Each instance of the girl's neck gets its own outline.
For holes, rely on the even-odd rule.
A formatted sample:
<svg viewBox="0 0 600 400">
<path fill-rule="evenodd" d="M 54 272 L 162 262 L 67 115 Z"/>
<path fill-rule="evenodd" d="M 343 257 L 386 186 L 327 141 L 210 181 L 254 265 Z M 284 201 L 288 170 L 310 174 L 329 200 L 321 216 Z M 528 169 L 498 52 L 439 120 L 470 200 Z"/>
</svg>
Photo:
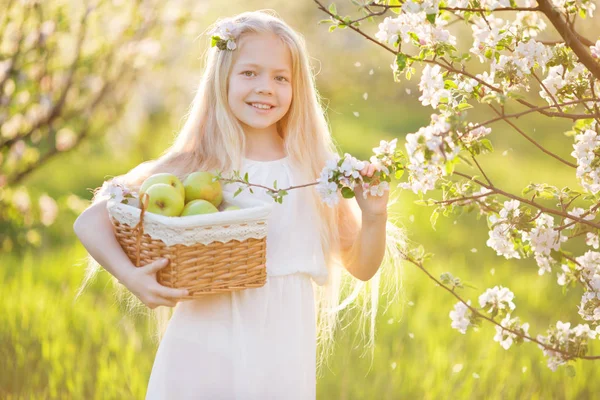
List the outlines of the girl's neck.
<svg viewBox="0 0 600 400">
<path fill-rule="evenodd" d="M 283 138 L 278 133 L 276 129 L 271 129 L 267 128 L 262 130 L 245 130 L 246 142 L 245 157 L 248 158 L 258 160 L 269 160 L 282 158 L 286 156 L 285 145 Z"/>
</svg>

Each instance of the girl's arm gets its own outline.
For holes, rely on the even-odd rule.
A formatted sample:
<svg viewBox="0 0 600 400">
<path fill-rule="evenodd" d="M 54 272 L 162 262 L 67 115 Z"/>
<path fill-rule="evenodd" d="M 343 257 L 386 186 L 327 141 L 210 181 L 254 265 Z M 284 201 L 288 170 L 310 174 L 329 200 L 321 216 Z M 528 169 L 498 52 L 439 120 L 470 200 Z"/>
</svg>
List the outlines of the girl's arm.
<svg viewBox="0 0 600 400">
<path fill-rule="evenodd" d="M 368 281 L 375 275 L 382 263 L 385 254 L 386 244 L 386 235 L 387 213 L 381 214 L 371 215 L 363 213 L 361 218 L 362 222 L 359 232 L 347 253 L 345 264 L 348 271 L 355 277 L 363 281 Z"/>
<path fill-rule="evenodd" d="M 91 256 L 104 268 L 110 273 L 117 278 L 118 281 L 126 286 L 127 278 L 136 268 L 125 253 L 116 239 L 106 206 L 107 200 L 103 200 L 88 207 L 76 220 L 73 227 L 76 235 Z"/>
</svg>

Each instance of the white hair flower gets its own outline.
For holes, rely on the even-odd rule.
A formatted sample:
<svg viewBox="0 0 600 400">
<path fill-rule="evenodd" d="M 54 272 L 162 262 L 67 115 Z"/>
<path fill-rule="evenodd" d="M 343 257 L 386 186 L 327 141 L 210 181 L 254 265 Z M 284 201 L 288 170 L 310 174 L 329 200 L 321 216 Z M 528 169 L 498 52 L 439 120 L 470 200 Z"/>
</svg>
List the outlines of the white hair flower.
<svg viewBox="0 0 600 400">
<path fill-rule="evenodd" d="M 228 20 L 224 20 L 217 24 L 215 28 L 211 30 L 208 34 L 211 38 L 211 47 L 216 47 L 221 50 L 229 50 L 231 51 L 236 49 L 238 45 L 234 42 L 238 35 L 238 28 L 235 22 Z"/>
</svg>

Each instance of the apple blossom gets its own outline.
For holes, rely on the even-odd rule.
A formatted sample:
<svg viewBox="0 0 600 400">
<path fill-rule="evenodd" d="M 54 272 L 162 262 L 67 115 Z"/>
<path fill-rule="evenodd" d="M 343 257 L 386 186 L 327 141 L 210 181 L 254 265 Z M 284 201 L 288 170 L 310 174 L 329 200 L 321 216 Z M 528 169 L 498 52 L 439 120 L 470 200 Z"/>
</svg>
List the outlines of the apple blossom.
<svg viewBox="0 0 600 400">
<path fill-rule="evenodd" d="M 463 334 L 465 334 L 467 329 L 471 324 L 469 316 L 470 312 L 469 308 L 463 302 L 459 302 L 455 304 L 453 311 L 450 311 L 449 315 L 452 320 L 452 328 L 456 329 Z M 468 300 L 467 304 L 470 305 L 472 301 Z"/>
<path fill-rule="evenodd" d="M 504 328 L 510 329 L 514 331 L 518 331 L 522 335 L 528 335 L 529 324 L 525 323 L 519 326 L 519 317 L 511 318 L 509 313 L 505 318 L 501 321 L 500 326 L 496 325 L 495 327 L 496 331 L 496 335 L 494 337 L 494 341 L 498 342 L 505 350 L 509 349 L 515 340 L 517 341 L 520 336 L 505 329 Z M 525 341 L 529 341 L 527 338 Z"/>
<path fill-rule="evenodd" d="M 494 316 L 498 315 L 503 316 L 510 313 L 511 311 L 515 309 L 515 304 L 512 302 L 514 295 L 509 289 L 501 286 L 495 286 L 494 288 L 488 289 L 481 295 L 479 297 L 479 303 L 482 308 L 487 308 L 488 306 L 487 312 Z"/>
</svg>

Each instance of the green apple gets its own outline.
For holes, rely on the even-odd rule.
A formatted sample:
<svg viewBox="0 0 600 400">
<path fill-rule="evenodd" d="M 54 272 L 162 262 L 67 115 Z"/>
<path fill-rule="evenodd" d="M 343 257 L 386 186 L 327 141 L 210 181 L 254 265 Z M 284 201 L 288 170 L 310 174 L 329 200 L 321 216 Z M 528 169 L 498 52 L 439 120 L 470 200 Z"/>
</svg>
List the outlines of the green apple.
<svg viewBox="0 0 600 400">
<path fill-rule="evenodd" d="M 241 208 L 239 206 L 233 205 L 231 205 L 227 207 L 222 211 L 240 210 Z"/>
<path fill-rule="evenodd" d="M 180 216 L 186 216 L 204 214 L 219 212 L 217 208 L 213 204 L 206 200 L 199 199 L 197 200 L 193 200 L 186 204 L 181 213 Z"/>
<path fill-rule="evenodd" d="M 147 212 L 149 212 L 166 216 L 179 216 L 184 207 L 184 201 L 179 192 L 175 187 L 165 183 L 156 183 L 148 188 L 145 193 L 149 196 Z"/>
<path fill-rule="evenodd" d="M 176 188 L 181 197 L 185 199 L 185 190 L 183 185 L 179 178 L 173 174 L 169 173 L 156 173 L 147 178 L 142 184 L 139 191 L 140 197 L 151 186 L 158 183 L 163 183 L 168 184 Z"/>
<path fill-rule="evenodd" d="M 206 200 L 213 204 L 216 208 L 220 205 L 223 199 L 222 188 L 220 181 L 213 182 L 214 175 L 212 173 L 204 171 L 197 171 L 188 175 L 184 181 L 183 184 L 185 191 L 185 202 L 187 203 L 193 200 L 201 199 Z"/>
</svg>

